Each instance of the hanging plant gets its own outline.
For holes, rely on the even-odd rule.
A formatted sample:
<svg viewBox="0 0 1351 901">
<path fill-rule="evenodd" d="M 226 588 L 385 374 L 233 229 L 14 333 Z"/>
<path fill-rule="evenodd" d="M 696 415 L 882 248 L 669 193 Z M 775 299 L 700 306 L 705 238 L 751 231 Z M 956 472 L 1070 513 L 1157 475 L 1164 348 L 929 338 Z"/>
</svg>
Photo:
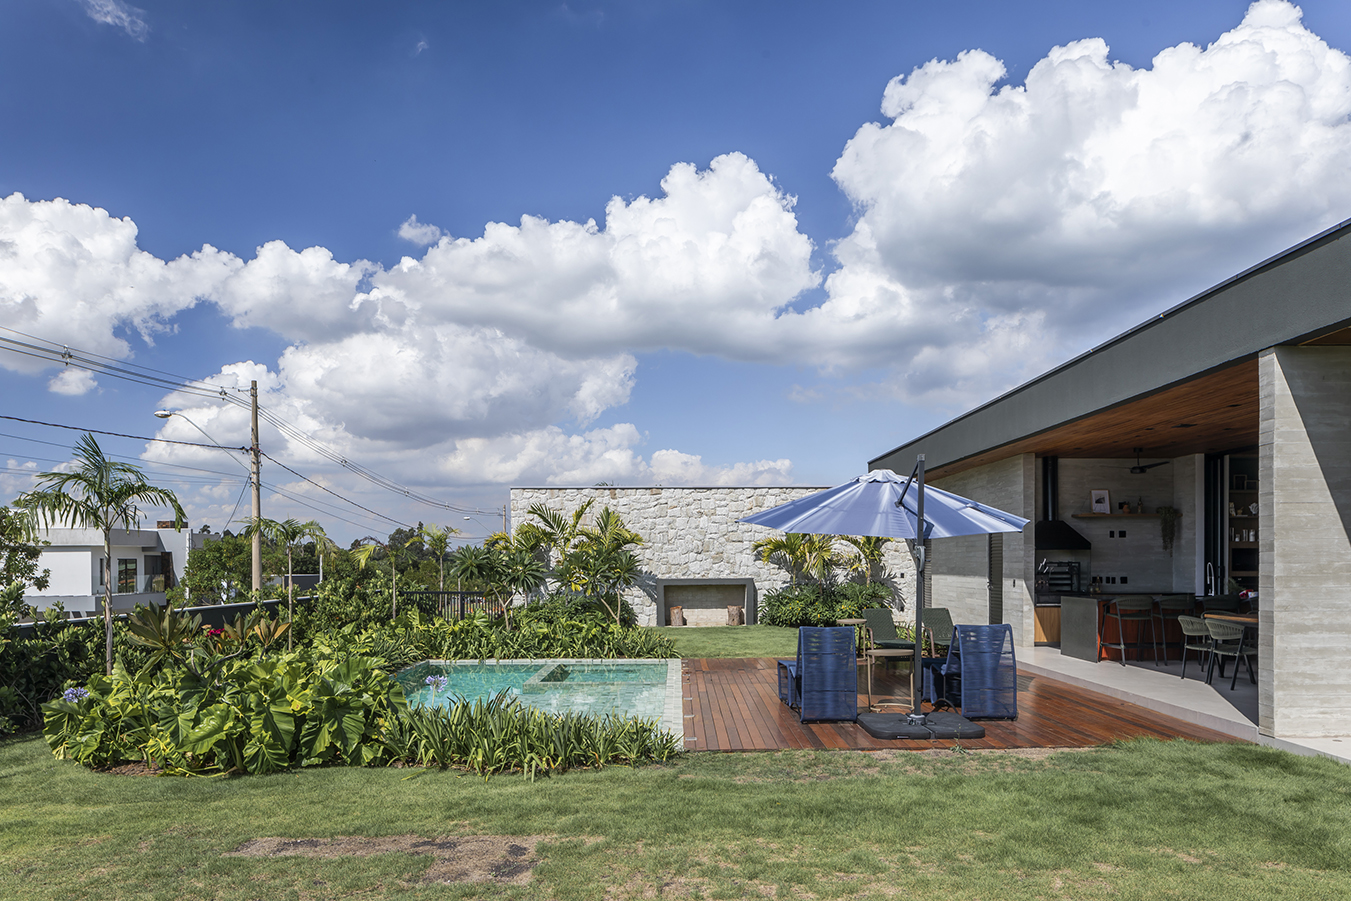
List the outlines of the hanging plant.
<svg viewBox="0 0 1351 901">
<path fill-rule="evenodd" d="M 1170 506 L 1163 506 L 1156 509 L 1160 517 L 1160 532 L 1163 549 L 1171 555 L 1176 535 L 1176 523 L 1181 514 L 1174 508 Z"/>
</svg>

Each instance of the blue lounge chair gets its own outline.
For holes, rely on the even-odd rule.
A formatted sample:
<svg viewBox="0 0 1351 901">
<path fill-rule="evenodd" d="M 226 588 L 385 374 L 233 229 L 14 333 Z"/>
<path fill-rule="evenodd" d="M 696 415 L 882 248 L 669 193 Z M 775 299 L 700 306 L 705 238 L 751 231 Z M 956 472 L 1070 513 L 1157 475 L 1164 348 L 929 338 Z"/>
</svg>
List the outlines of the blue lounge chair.
<svg viewBox="0 0 1351 901">
<path fill-rule="evenodd" d="M 857 715 L 857 667 L 855 653 L 855 630 L 851 627 L 801 627 L 798 634 L 798 652 L 796 660 L 778 660 L 779 692 L 781 701 L 798 710 L 801 721 L 854 721 Z"/>
<path fill-rule="evenodd" d="M 931 704 L 943 700 L 959 706 L 965 718 L 1017 718 L 1017 674 L 1011 626 L 1007 624 L 987 625 L 956 625 L 946 661 L 926 670 L 926 693 Z"/>
</svg>

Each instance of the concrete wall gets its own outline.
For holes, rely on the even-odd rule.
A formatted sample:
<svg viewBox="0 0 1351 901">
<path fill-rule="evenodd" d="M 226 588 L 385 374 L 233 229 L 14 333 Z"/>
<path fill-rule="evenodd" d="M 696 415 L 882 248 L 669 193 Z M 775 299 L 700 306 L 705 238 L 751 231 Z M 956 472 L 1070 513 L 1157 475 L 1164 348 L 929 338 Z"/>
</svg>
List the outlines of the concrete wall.
<svg viewBox="0 0 1351 901">
<path fill-rule="evenodd" d="M 932 541 L 933 595 L 926 599 L 926 606 L 948 607 L 954 622 L 982 624 L 989 622 L 989 537 L 983 535 Z M 932 483 L 937 487 L 1030 519 L 1035 519 L 1036 499 L 1036 461 L 1033 455 L 1024 454 L 975 468 Z M 1003 534 L 1003 598 L 1004 620 L 1013 627 L 1015 645 L 1029 647 L 1035 642 L 1032 588 L 1030 583 L 1033 578 L 1033 527 L 1030 523 L 1023 533 Z"/>
<path fill-rule="evenodd" d="M 1061 518 L 1092 543 L 1091 575 L 1117 581 L 1103 585 L 1105 594 L 1114 590 L 1149 592 L 1192 591 L 1192 578 L 1188 576 L 1182 588 L 1175 588 L 1175 570 L 1179 554 L 1188 554 L 1187 571 L 1194 570 L 1195 540 L 1188 544 L 1176 541 L 1172 558 L 1162 550 L 1158 517 L 1074 519 L 1074 514 L 1091 513 L 1091 491 L 1108 489 L 1113 513 L 1121 501 L 1129 502 L 1134 512 L 1142 499 L 1147 512 L 1153 513 L 1159 506 L 1173 506 L 1184 513 L 1178 527 L 1195 529 L 1197 511 L 1179 506 L 1176 488 L 1179 466 L 1187 470 L 1181 474 L 1188 485 L 1192 485 L 1194 459 L 1189 457 L 1150 469 L 1142 474 L 1130 474 L 1135 458 L 1075 459 L 1062 457 L 1059 462 L 1059 505 Z M 1161 462 L 1154 458 L 1142 458 L 1141 463 Z"/>
<path fill-rule="evenodd" d="M 1277 347 L 1260 356 L 1259 535 L 1259 586 L 1260 604 L 1259 731 L 1273 737 L 1351 735 L 1351 597 L 1351 413 L 1351 347 Z"/>
<path fill-rule="evenodd" d="M 780 568 L 756 560 L 751 547 L 757 541 L 780 533 L 766 528 L 738 523 L 738 518 L 823 490 L 818 487 L 596 487 L 550 488 L 517 487 L 511 488 L 510 512 L 512 528 L 528 520 L 527 509 L 536 502 L 569 515 L 588 499 L 594 500 L 593 514 L 607 505 L 622 517 L 627 526 L 645 538 L 639 554 L 644 571 L 640 584 L 626 595 L 644 625 L 656 625 L 656 579 L 699 579 L 754 578 L 758 594 L 788 584 L 787 574 Z M 903 597 L 910 598 L 913 587 L 913 565 L 903 542 L 889 544 L 885 567 L 897 576 Z"/>
<path fill-rule="evenodd" d="M 1173 459 L 1173 507 L 1182 514 L 1175 526 L 1176 531 L 1172 559 L 1172 592 L 1204 595 L 1204 551 L 1203 540 L 1204 492 L 1204 455 L 1190 455 Z"/>
</svg>

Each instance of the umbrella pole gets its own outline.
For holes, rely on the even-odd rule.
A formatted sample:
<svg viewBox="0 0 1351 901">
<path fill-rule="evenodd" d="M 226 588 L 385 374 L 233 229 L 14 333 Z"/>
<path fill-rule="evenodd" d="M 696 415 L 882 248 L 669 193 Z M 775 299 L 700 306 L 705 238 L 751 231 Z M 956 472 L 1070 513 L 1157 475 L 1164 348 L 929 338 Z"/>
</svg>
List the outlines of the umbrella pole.
<svg viewBox="0 0 1351 901">
<path fill-rule="evenodd" d="M 916 540 L 917 545 L 915 553 L 917 565 L 915 599 L 915 608 L 914 655 L 912 659 L 911 687 L 912 703 L 912 717 L 921 715 L 922 667 L 922 613 L 924 605 L 924 594 L 926 559 L 924 516 L 924 496 L 925 454 L 918 454 L 916 467 L 918 495 L 917 506 Z"/>
</svg>

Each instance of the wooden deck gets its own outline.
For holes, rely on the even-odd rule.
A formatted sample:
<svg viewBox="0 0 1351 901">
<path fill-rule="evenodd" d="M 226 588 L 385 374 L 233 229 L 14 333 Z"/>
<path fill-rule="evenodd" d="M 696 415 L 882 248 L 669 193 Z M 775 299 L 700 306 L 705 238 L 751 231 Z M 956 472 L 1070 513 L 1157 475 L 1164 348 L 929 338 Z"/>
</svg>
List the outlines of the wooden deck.
<svg viewBox="0 0 1351 901">
<path fill-rule="evenodd" d="M 874 739 L 853 723 L 800 723 L 796 712 L 780 702 L 777 689 L 777 667 L 775 659 L 742 659 L 688 659 L 683 661 L 685 744 L 687 750 L 743 751 L 798 748 L 926 750 L 933 747 L 950 748 L 954 741 L 887 741 Z M 961 741 L 963 747 L 981 749 L 1088 747 L 1133 737 L 1182 738 L 1200 741 L 1232 742 L 1234 738 L 1103 695 L 1043 677 L 1019 672 L 1018 721 L 980 720 L 986 731 L 985 739 Z M 882 682 L 877 696 L 906 696 L 909 682 L 892 677 Z M 860 710 L 867 706 L 866 694 L 860 694 Z M 864 674 L 860 671 L 860 687 L 865 687 Z"/>
</svg>

